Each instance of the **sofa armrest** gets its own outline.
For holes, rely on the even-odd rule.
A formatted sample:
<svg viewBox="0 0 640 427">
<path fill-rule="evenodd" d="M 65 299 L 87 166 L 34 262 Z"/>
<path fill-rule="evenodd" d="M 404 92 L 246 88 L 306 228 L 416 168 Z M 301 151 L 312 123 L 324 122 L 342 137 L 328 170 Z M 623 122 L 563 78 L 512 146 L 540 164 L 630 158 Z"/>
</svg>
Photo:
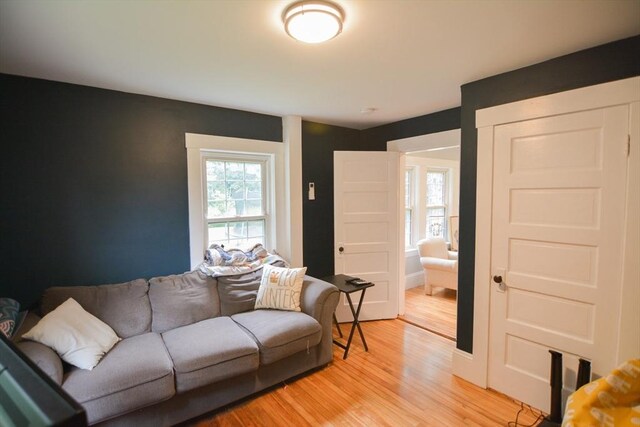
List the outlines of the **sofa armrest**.
<svg viewBox="0 0 640 427">
<path fill-rule="evenodd" d="M 315 319 L 322 324 L 322 316 L 327 308 L 333 313 L 337 305 L 339 293 L 338 288 L 329 283 L 310 276 L 305 276 L 301 293 L 301 310 Z M 324 307 L 328 304 L 333 303 L 333 307 Z M 330 298 L 334 293 L 336 297 Z"/>
<path fill-rule="evenodd" d="M 38 342 L 26 340 L 23 340 L 15 344 L 26 356 L 44 372 L 58 385 L 62 385 L 63 373 L 63 368 L 62 361 L 56 352 L 50 348 Z"/>
<path fill-rule="evenodd" d="M 305 276 L 301 294 L 301 308 L 302 312 L 309 315 L 319 322 L 322 328 L 322 337 L 315 352 L 317 358 L 316 363 L 318 366 L 327 364 L 333 359 L 333 342 L 332 335 L 333 331 L 332 326 L 334 313 L 339 301 L 340 295 L 338 288 L 331 284 L 313 277 Z"/>
</svg>

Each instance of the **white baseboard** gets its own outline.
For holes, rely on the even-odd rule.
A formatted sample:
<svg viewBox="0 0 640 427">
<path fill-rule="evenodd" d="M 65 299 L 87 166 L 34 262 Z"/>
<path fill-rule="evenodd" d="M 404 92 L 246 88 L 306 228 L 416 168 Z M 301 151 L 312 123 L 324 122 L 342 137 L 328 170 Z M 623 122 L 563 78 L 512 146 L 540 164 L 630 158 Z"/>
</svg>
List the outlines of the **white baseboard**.
<svg viewBox="0 0 640 427">
<path fill-rule="evenodd" d="M 453 352 L 452 359 L 452 370 L 453 374 L 482 388 L 487 388 L 487 379 L 486 372 L 482 372 L 478 368 L 478 364 L 474 363 L 474 359 L 473 355 L 456 348 Z"/>
<path fill-rule="evenodd" d="M 405 290 L 411 289 L 412 288 L 419 287 L 424 285 L 424 275 L 422 271 L 414 273 L 405 276 Z"/>
</svg>

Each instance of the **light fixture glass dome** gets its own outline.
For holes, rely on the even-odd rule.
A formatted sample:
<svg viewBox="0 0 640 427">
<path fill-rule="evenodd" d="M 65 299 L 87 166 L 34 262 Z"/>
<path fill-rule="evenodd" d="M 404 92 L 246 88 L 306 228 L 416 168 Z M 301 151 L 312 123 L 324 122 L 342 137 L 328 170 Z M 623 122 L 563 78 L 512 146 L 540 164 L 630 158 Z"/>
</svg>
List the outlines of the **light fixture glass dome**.
<svg viewBox="0 0 640 427">
<path fill-rule="evenodd" d="M 301 1 L 293 4 L 286 9 L 283 15 L 285 30 L 291 37 L 300 41 L 308 43 L 320 43 L 332 39 L 341 32 L 342 28 L 343 14 L 340 8 L 332 3 L 318 0 L 314 1 Z"/>
</svg>

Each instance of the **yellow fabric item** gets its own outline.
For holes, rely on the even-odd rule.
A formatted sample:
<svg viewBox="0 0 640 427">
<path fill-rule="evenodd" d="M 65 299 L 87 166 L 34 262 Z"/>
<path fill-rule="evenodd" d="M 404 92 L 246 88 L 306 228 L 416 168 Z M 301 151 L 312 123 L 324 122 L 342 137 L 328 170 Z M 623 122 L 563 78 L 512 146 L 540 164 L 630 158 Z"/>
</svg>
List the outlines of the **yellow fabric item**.
<svg viewBox="0 0 640 427">
<path fill-rule="evenodd" d="M 631 359 L 614 370 L 607 376 L 591 382 L 580 388 L 568 397 L 562 427 L 640 427 L 640 359 Z"/>
</svg>

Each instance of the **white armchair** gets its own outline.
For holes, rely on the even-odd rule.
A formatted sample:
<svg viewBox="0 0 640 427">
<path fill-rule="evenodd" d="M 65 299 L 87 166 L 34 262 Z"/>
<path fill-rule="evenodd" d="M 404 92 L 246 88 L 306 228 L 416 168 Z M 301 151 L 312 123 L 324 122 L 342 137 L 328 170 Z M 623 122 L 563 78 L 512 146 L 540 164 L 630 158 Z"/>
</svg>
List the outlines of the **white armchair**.
<svg viewBox="0 0 640 427">
<path fill-rule="evenodd" d="M 440 238 L 423 239 L 417 243 L 420 256 L 420 261 L 424 270 L 425 282 L 424 288 L 427 295 L 432 295 L 432 286 L 444 287 L 450 289 L 457 290 L 458 282 L 458 252 L 448 251 L 446 242 Z"/>
</svg>

